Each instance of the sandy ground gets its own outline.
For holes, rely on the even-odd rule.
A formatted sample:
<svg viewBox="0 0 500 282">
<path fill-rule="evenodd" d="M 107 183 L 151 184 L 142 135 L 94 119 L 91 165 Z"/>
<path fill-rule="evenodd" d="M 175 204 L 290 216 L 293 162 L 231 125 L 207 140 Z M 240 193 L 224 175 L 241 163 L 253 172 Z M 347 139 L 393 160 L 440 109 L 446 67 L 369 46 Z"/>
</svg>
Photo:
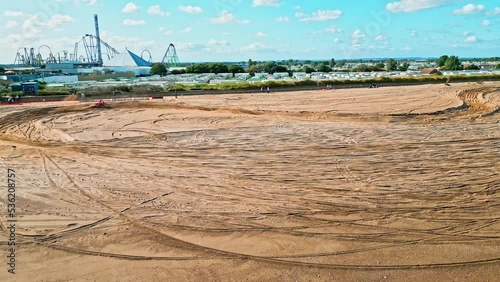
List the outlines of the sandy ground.
<svg viewBox="0 0 500 282">
<path fill-rule="evenodd" d="M 161 101 L 113 102 L 106 108 L 96 109 L 90 104 L 67 103 L 0 107 L 0 154 L 2 166 L 0 200 L 2 255 L 0 281 L 497 281 L 500 270 L 500 83 L 465 84 L 242 95 L 182 96 Z M 7 167 L 16 170 L 17 259 L 16 276 L 7 273 Z"/>
</svg>

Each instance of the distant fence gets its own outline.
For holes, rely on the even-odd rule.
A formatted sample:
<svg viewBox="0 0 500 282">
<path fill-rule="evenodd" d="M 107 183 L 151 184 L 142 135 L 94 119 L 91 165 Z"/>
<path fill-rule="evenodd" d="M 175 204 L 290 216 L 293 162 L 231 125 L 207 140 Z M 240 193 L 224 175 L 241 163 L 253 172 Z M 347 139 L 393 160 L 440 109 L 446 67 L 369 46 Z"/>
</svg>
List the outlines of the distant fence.
<svg viewBox="0 0 500 282">
<path fill-rule="evenodd" d="M 13 102 L 9 102 L 6 100 L 1 100 L 0 103 L 2 105 L 12 105 L 29 103 L 50 102 L 55 102 L 68 100 L 68 98 L 72 95 L 53 95 L 49 96 L 23 96 L 17 101 Z"/>
</svg>

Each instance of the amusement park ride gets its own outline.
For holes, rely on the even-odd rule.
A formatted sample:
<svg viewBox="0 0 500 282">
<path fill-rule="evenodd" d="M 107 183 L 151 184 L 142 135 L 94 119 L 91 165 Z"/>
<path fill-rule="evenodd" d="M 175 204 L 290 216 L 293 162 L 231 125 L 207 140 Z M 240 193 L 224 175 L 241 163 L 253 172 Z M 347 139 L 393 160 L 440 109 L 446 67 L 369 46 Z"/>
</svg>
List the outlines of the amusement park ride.
<svg viewBox="0 0 500 282">
<path fill-rule="evenodd" d="M 79 65 L 92 67 L 99 66 L 103 66 L 103 58 L 108 60 L 115 57 L 120 54 L 117 50 L 100 38 L 98 15 L 94 14 L 95 30 L 95 35 L 89 34 L 85 34 L 79 41 L 75 43 L 72 54 L 67 50 L 63 50 L 54 54 L 48 45 L 41 45 L 37 49 L 33 47 L 29 48 L 25 47 L 18 48 L 14 62 L 14 65 L 21 67 L 41 67 L 47 64 L 77 63 Z M 180 63 L 174 45 L 170 44 L 163 58 L 162 63 L 169 67 L 178 67 Z M 140 57 L 151 63 L 153 62 L 150 50 L 143 50 Z M 80 53 L 78 47 L 83 46 L 84 52 Z"/>
</svg>

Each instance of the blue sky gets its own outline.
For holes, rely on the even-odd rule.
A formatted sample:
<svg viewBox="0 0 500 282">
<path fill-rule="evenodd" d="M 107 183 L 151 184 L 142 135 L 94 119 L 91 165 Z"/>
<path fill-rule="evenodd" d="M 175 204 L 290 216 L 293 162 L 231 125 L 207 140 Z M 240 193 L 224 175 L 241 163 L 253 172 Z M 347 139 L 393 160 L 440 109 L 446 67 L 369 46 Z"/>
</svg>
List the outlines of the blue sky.
<svg viewBox="0 0 500 282">
<path fill-rule="evenodd" d="M 99 14 L 102 39 L 120 51 L 126 48 L 140 55 L 143 49 L 150 50 L 154 61 L 161 61 L 169 43 L 175 44 L 180 61 L 228 61 L 302 59 L 338 59 L 392 57 L 435 57 L 445 54 L 454 54 L 463 57 L 477 57 L 500 56 L 500 0 L 465 1 L 457 0 L 339 0 L 320 1 L 300 0 L 135 0 L 23 0 L 19 1 L 3 1 L 0 11 L 0 39 L 0 63 L 13 63 L 18 47 L 33 47 L 38 51 L 40 45 L 49 45 L 54 54 L 63 50 L 73 51 L 75 42 L 79 41 L 84 34 L 94 33 L 93 14 Z M 49 51 L 41 47 L 40 51 L 45 58 Z M 79 53 L 84 53 L 81 47 Z"/>
</svg>

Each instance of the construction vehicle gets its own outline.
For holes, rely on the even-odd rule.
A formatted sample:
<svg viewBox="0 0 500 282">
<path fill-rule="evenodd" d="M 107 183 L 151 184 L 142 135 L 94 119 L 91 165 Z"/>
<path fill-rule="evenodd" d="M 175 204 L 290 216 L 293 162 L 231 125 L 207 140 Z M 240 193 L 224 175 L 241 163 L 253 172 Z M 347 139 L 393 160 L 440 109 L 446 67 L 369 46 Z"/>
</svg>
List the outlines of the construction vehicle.
<svg viewBox="0 0 500 282">
<path fill-rule="evenodd" d="M 102 99 L 100 100 L 96 103 L 95 103 L 94 107 L 97 108 L 105 108 L 109 107 L 107 103 L 103 100 Z"/>
</svg>

